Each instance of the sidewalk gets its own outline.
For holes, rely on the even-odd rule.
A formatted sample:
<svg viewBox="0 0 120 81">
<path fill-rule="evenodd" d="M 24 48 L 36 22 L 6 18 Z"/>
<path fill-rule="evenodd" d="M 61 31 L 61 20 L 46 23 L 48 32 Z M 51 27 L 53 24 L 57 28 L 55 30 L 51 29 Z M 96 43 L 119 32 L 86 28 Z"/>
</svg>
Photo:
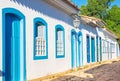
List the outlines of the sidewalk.
<svg viewBox="0 0 120 81">
<path fill-rule="evenodd" d="M 66 74 L 63 76 L 51 79 L 43 80 L 44 81 L 120 81 L 120 60 L 118 61 L 119 60 L 115 60 L 113 61 L 109 61 L 105 63 L 96 65 L 94 66 L 89 67 L 85 69 L 70 73 Z"/>
</svg>

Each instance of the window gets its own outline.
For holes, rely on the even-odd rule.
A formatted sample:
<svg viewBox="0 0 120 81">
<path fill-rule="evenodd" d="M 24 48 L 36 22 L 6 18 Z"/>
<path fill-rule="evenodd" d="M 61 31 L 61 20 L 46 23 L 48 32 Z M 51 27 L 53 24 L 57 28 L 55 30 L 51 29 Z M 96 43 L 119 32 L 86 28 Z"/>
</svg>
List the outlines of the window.
<svg viewBox="0 0 120 81">
<path fill-rule="evenodd" d="M 102 41 L 102 45 L 103 49 L 102 50 L 104 51 L 102 51 L 104 55 L 105 51 L 105 43 L 103 39 Z"/>
<path fill-rule="evenodd" d="M 120 45 L 116 44 L 116 53 L 118 57 L 119 55 L 119 46 Z"/>
<path fill-rule="evenodd" d="M 111 49 L 112 47 L 111 51 L 112 49 L 112 54 L 115 54 L 115 44 L 111 43 Z"/>
<path fill-rule="evenodd" d="M 55 42 L 56 40 L 56 58 L 63 58 L 65 55 L 65 37 L 64 30 L 63 26 L 59 25 L 56 25 L 56 29 L 55 30 L 56 34 L 55 38 L 56 36 Z"/>
<path fill-rule="evenodd" d="M 104 43 L 102 43 L 103 47 L 103 54 L 106 54 L 107 52 L 107 43 L 104 39 L 102 42 Z"/>
<path fill-rule="evenodd" d="M 102 43 L 103 47 L 103 54 L 108 54 L 109 52 L 109 42 L 105 40 L 103 40 L 103 45 Z"/>
<path fill-rule="evenodd" d="M 35 18 L 34 21 L 34 57 L 35 61 L 37 59 L 47 59 L 48 58 L 48 54 L 47 49 L 48 51 L 47 41 L 48 43 L 47 38 L 47 24 L 43 19 L 39 18 Z"/>
<path fill-rule="evenodd" d="M 45 41 L 44 31 L 45 27 L 43 26 L 38 26 L 37 34 L 36 39 L 36 56 L 45 56 L 46 55 L 45 51 L 46 43 L 45 45 L 46 39 Z"/>
</svg>

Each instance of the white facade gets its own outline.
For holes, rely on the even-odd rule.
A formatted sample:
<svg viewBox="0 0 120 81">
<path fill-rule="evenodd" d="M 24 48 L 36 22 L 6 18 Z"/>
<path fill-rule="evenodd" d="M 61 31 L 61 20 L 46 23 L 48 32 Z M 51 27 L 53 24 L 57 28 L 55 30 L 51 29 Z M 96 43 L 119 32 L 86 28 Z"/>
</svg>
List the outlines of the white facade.
<svg viewBox="0 0 120 81">
<path fill-rule="evenodd" d="M 115 38 L 104 31 L 104 29 L 90 26 L 90 25 L 85 24 L 81 23 L 80 28 L 81 29 L 75 29 L 72 24 L 73 18 L 65 12 L 60 9 L 55 7 L 50 4 L 47 3 L 42 0 L 30 0 L 32 1 L 26 0 L 1 0 L 0 3 L 0 39 L 3 39 L 2 38 L 2 30 L 3 24 L 2 17 L 2 9 L 7 8 L 12 8 L 16 9 L 22 13 L 25 17 L 25 27 L 26 41 L 25 39 L 26 45 L 26 59 L 25 57 L 26 63 L 26 69 L 25 67 L 26 73 L 26 80 L 30 80 L 38 78 L 44 76 L 56 73 L 65 71 L 72 68 L 71 65 L 71 52 L 71 30 L 73 29 L 77 32 L 82 32 L 82 44 L 83 50 L 81 47 L 82 51 L 82 55 L 79 57 L 83 58 L 79 60 L 81 60 L 81 65 L 86 65 L 87 63 L 87 55 L 86 42 L 86 38 L 87 34 L 90 38 L 90 42 L 92 37 L 93 37 L 95 41 L 95 57 L 97 56 L 96 47 L 96 36 L 102 37 L 101 38 L 101 39 L 109 41 L 111 43 L 115 44 L 115 53 L 113 53 L 111 58 L 108 58 L 105 54 L 102 56 L 102 60 L 106 60 L 117 57 L 116 54 L 116 46 L 117 42 Z M 48 59 L 40 59 L 34 60 L 34 24 L 33 20 L 37 17 L 44 19 L 46 21 L 48 29 L 47 28 L 48 38 Z M 64 28 L 65 34 L 65 56 L 62 58 L 56 58 L 56 53 L 55 48 L 56 50 L 55 43 L 55 26 L 57 25 L 62 25 Z M 3 58 L 2 60 L 3 54 L 3 50 L 2 45 L 3 41 L 1 40 L 0 41 L 0 70 L 2 74 L 3 68 Z M 4 75 L 4 71 L 2 77 L 0 77 L 0 81 L 3 81 L 2 78 Z M 95 63 L 97 59 L 98 58 L 95 58 Z M 91 51 L 90 49 L 90 53 L 91 55 Z"/>
</svg>

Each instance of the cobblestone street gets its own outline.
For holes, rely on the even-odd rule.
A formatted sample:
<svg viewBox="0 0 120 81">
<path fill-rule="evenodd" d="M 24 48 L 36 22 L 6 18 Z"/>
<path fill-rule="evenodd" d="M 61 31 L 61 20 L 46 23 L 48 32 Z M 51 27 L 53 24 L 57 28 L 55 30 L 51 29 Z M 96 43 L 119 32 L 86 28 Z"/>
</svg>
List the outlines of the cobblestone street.
<svg viewBox="0 0 120 81">
<path fill-rule="evenodd" d="M 88 69 L 80 70 L 76 72 L 70 73 L 63 76 L 59 77 L 49 80 L 44 80 L 47 81 L 120 81 L 120 61 L 111 61 L 100 65 L 98 65 L 92 68 L 91 66 L 91 68 L 89 67 Z"/>
</svg>

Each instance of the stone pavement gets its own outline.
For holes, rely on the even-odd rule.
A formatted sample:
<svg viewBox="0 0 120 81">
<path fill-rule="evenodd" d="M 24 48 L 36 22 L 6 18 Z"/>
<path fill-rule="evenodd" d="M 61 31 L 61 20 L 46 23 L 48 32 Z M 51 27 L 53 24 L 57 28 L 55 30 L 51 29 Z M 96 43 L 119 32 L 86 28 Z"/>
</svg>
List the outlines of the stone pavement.
<svg viewBox="0 0 120 81">
<path fill-rule="evenodd" d="M 51 79 L 43 80 L 44 81 L 120 81 L 120 61 L 110 61 L 110 62 L 103 64 L 93 67 L 85 69 L 70 73 L 66 74 L 63 76 Z"/>
</svg>

